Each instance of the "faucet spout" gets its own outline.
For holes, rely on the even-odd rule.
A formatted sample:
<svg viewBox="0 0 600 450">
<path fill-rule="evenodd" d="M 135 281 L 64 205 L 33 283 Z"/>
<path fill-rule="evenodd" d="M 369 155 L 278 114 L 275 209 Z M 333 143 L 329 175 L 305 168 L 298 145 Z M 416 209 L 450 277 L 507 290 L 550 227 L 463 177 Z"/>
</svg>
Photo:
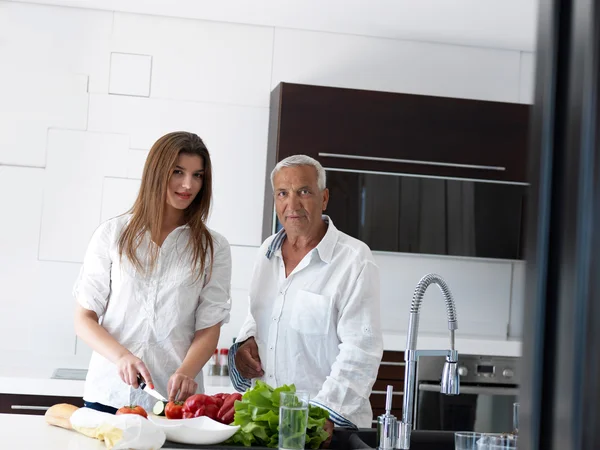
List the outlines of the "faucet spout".
<svg viewBox="0 0 600 450">
<path fill-rule="evenodd" d="M 419 355 L 436 356 L 446 356 L 446 361 L 441 379 L 440 392 L 447 395 L 459 395 L 459 379 L 457 371 L 458 354 L 455 348 L 455 331 L 458 327 L 454 300 L 451 291 L 443 278 L 435 274 L 428 274 L 422 278 L 416 286 L 411 305 L 407 341 L 405 353 L 405 368 L 403 414 L 402 421 L 398 423 L 396 448 L 403 449 L 410 449 L 410 436 L 413 425 L 415 391 L 416 367 Z M 421 306 L 424 295 L 428 287 L 435 283 L 440 289 L 444 297 L 450 337 L 449 350 L 427 350 L 421 351 L 417 350 L 417 341 Z"/>
<path fill-rule="evenodd" d="M 458 328 L 457 321 L 455 303 L 451 292 L 447 284 L 443 278 L 436 274 L 429 274 L 422 277 L 415 289 L 411 305 L 408 335 L 406 348 L 412 350 L 416 350 L 420 312 L 424 295 L 430 285 L 435 284 L 439 287 L 444 297 L 449 331 L 450 329 L 450 350 L 454 350 L 455 341 L 454 338 L 454 331 Z"/>
</svg>

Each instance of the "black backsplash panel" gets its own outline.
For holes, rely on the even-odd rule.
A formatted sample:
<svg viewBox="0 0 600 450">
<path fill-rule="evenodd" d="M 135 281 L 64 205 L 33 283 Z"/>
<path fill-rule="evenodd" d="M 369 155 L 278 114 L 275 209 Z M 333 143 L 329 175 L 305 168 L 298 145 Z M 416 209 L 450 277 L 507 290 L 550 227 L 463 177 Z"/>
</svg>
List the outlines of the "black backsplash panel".
<svg viewBox="0 0 600 450">
<path fill-rule="evenodd" d="M 507 259 L 522 259 L 523 216 L 525 197 L 528 186 L 513 184 L 395 175 L 332 171 L 327 170 L 327 185 L 330 191 L 330 201 L 326 212 L 333 220 L 338 229 L 367 243 L 372 250 Z"/>
</svg>

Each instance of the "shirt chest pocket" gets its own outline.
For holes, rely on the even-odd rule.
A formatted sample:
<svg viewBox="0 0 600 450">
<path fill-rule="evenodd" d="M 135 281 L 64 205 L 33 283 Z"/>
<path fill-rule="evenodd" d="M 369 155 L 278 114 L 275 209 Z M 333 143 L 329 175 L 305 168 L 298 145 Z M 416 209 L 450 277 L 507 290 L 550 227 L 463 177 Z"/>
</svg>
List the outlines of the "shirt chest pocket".
<svg viewBox="0 0 600 450">
<path fill-rule="evenodd" d="M 331 297 L 317 294 L 303 290 L 299 290 L 296 295 L 294 302 L 290 324 L 291 328 L 302 335 L 311 335 L 315 336 L 322 335 L 327 335 L 331 324 L 332 306 L 332 301 Z"/>
</svg>

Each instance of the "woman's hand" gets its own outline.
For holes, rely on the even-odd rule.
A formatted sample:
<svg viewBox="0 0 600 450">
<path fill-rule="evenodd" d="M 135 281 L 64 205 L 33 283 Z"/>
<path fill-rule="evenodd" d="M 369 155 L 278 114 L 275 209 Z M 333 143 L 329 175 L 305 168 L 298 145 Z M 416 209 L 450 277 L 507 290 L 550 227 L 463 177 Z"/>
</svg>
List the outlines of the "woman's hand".
<svg viewBox="0 0 600 450">
<path fill-rule="evenodd" d="M 123 382 L 135 388 L 139 388 L 138 379 L 138 374 L 141 375 L 146 384 L 153 389 L 154 387 L 151 376 L 146 366 L 141 359 L 130 353 L 128 353 L 117 360 L 116 364 L 119 375 Z"/>
<path fill-rule="evenodd" d="M 198 386 L 194 378 L 189 376 L 182 372 L 176 371 L 170 378 L 167 386 L 169 401 L 185 401 L 187 398 L 196 393 Z"/>
</svg>

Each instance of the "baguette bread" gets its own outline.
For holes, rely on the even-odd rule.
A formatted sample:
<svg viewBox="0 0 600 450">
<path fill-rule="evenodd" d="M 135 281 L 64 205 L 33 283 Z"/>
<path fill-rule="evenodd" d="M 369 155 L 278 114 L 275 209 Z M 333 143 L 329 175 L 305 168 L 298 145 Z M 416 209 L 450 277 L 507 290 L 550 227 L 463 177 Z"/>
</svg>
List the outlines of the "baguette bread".
<svg viewBox="0 0 600 450">
<path fill-rule="evenodd" d="M 54 405 L 47 410 L 45 414 L 45 419 L 48 424 L 60 427 L 67 429 L 73 429 L 70 420 L 73 413 L 80 408 L 73 405 L 64 403 Z"/>
</svg>

